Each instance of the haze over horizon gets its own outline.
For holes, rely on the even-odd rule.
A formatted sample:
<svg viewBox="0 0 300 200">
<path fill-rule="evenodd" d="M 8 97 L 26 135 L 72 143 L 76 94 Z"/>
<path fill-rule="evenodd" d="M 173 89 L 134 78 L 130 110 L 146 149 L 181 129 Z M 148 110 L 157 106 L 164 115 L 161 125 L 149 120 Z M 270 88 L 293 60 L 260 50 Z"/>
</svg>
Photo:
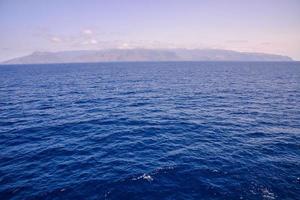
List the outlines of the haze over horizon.
<svg viewBox="0 0 300 200">
<path fill-rule="evenodd" d="M 0 25 L 1 29 L 0 46 L 0 62 L 13 58 L 26 55 L 36 51 L 92 50 L 114 48 L 120 49 L 143 48 L 160 49 L 164 48 L 171 49 L 176 48 L 199 49 L 208 48 L 225 49 L 246 52 L 260 52 L 290 56 L 295 60 L 300 60 L 300 1 L 294 0 L 262 0 L 244 1 L 232 0 L 228 1 L 222 0 L 199 1 L 193 0 L 182 1 L 176 0 L 155 1 L 141 0 L 113 0 L 109 1 L 101 0 L 74 1 L 66 0 L 41 1 L 35 0 L 22 1 L 18 0 L 1 0 L 0 5 Z"/>
</svg>

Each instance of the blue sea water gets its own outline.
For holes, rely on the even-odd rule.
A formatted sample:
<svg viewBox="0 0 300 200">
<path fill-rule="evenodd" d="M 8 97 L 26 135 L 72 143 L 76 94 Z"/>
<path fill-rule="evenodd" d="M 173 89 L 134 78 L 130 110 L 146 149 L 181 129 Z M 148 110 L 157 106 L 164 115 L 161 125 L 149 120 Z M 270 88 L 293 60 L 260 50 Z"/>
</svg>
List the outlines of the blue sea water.
<svg viewBox="0 0 300 200">
<path fill-rule="evenodd" d="M 44 65 L 20 65 L 0 66 L 0 199 L 131 199 L 229 199 L 300 199 L 300 62 L 137 62 L 133 63 L 54 64 Z"/>
</svg>

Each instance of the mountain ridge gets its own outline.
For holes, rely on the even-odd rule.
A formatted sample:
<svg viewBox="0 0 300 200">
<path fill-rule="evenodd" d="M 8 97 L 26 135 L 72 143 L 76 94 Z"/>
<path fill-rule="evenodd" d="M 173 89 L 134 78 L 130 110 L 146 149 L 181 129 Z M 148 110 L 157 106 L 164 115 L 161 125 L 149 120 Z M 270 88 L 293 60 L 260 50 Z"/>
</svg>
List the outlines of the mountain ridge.
<svg viewBox="0 0 300 200">
<path fill-rule="evenodd" d="M 3 62 L 0 64 L 39 64 L 62 63 L 76 63 L 95 62 L 142 61 L 293 61 L 293 59 L 287 56 L 263 53 L 245 52 L 240 52 L 231 50 L 215 49 L 107 49 L 103 50 L 78 50 L 72 51 L 44 52 L 38 51 L 28 55 L 11 59 Z"/>
</svg>

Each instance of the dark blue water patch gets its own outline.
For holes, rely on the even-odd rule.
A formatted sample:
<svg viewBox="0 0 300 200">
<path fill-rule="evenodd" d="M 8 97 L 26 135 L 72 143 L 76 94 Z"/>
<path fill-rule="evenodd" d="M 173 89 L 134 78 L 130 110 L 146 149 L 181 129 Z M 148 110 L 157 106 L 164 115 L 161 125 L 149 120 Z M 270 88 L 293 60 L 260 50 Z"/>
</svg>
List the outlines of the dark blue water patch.
<svg viewBox="0 0 300 200">
<path fill-rule="evenodd" d="M 300 199 L 300 62 L 257 62 L 253 63 L 241 62 L 178 62 L 146 63 L 109 63 L 0 66 L 0 199 Z"/>
</svg>

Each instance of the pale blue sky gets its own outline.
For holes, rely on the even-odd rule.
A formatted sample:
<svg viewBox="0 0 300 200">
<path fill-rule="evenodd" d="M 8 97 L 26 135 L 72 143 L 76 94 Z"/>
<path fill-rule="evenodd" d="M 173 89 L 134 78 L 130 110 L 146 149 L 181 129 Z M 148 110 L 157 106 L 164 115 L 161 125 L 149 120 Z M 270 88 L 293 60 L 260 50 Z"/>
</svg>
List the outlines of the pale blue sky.
<svg viewBox="0 0 300 200">
<path fill-rule="evenodd" d="M 287 55 L 300 61 L 300 0 L 46 0 L 0 0 L 0 61 L 28 54 L 34 51 L 52 51 L 113 48 L 218 48 L 242 51 L 273 53 Z"/>
</svg>

